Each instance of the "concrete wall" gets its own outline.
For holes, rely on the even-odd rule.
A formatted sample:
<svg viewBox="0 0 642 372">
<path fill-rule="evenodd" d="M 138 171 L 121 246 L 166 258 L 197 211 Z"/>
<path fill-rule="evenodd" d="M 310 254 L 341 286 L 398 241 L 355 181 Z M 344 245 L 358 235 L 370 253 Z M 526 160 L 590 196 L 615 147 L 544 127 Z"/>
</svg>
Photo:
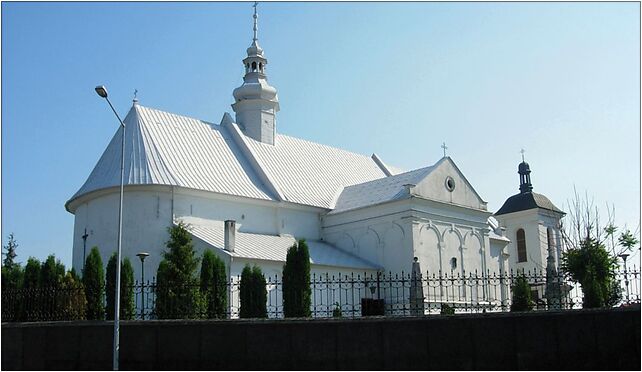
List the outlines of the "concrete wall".
<svg viewBox="0 0 642 372">
<path fill-rule="evenodd" d="M 230 370 L 349 369 L 451 370 L 458 369 L 493 370 L 541 369 L 556 370 L 619 369 L 640 370 L 640 306 L 624 309 L 546 313 L 498 314 L 439 316 L 416 318 L 367 318 L 352 320 L 331 319 L 327 320 L 201 321 L 170 321 L 122 322 L 120 351 L 121 369 L 226 369 Z M 35 324 L 2 324 L 2 370 L 27 369 L 111 369 L 112 325 L 107 322 L 61 322 Z"/>
</svg>

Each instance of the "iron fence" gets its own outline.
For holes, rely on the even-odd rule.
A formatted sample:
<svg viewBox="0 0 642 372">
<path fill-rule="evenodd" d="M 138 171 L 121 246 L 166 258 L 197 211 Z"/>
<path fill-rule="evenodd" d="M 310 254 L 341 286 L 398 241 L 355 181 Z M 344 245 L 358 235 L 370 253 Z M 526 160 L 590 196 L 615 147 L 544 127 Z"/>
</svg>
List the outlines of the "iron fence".
<svg viewBox="0 0 642 372">
<path fill-rule="evenodd" d="M 510 311 L 512 301 L 512 294 L 517 278 L 524 277 L 529 284 L 535 310 L 564 309 L 577 309 L 582 307 L 583 294 L 580 286 L 563 275 L 548 275 L 543 271 L 536 272 L 470 273 L 462 274 L 452 273 L 398 274 L 388 273 L 312 274 L 310 280 L 312 317 L 357 317 L 373 315 L 394 316 L 412 316 L 443 313 L 465 313 Z M 240 310 L 240 277 L 234 276 L 225 285 L 227 303 L 223 311 L 213 312 L 208 308 L 204 293 L 212 288 L 202 288 L 200 284 L 174 286 L 161 286 L 153 280 L 126 287 L 133 295 L 133 305 L 122 304 L 121 318 L 145 320 L 171 317 L 183 319 L 194 318 L 238 318 Z M 2 321 L 51 321 L 86 319 L 86 300 L 83 286 L 68 288 L 2 289 Z M 617 271 L 616 277 L 621 296 L 610 305 L 619 306 L 640 302 L 640 271 L 635 268 L 624 271 Z M 268 318 L 284 318 L 282 277 L 266 277 L 266 309 Z M 159 312 L 157 300 L 161 291 L 171 291 L 173 296 L 166 297 L 163 307 L 172 311 Z"/>
</svg>

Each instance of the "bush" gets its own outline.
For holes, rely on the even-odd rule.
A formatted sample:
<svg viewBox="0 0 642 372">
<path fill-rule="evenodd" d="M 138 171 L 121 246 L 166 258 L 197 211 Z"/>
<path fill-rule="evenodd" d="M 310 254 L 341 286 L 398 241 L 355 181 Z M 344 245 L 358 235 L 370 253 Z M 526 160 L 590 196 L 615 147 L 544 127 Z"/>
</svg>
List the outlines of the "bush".
<svg viewBox="0 0 642 372">
<path fill-rule="evenodd" d="M 129 258 L 125 257 L 122 261 L 121 268 L 120 303 L 120 319 L 128 320 L 133 319 L 135 308 L 133 288 L 134 284 L 134 275 L 132 266 Z M 115 252 L 109 259 L 106 270 L 106 300 L 107 306 L 106 308 L 107 320 L 114 320 L 115 300 L 115 291 L 117 256 Z"/>
<path fill-rule="evenodd" d="M 20 311 L 20 320 L 25 321 L 32 321 L 39 320 L 40 308 L 42 300 L 41 291 L 39 290 L 41 277 L 41 264 L 38 259 L 31 257 L 28 260 L 24 271 L 22 297 L 17 300 L 22 304 Z"/>
<path fill-rule="evenodd" d="M 338 302 L 334 304 L 336 305 L 335 306 L 332 313 L 332 316 L 336 318 L 341 318 L 342 316 L 342 311 L 340 306 Z"/>
<path fill-rule="evenodd" d="M 617 259 L 610 255 L 602 243 L 591 237 L 587 237 L 580 244 L 579 248 L 572 248 L 563 253 L 561 269 L 574 281 L 580 283 L 584 295 L 583 302 L 583 308 L 607 307 L 616 305 L 621 298 L 621 291 L 615 276 L 615 272 L 617 265 Z"/>
<path fill-rule="evenodd" d="M 209 249 L 204 252 L 201 268 L 200 284 L 201 286 L 201 295 L 206 306 L 206 313 L 208 319 L 216 318 L 221 319 L 226 318 L 227 312 L 227 281 L 226 268 L 224 262 Z"/>
<path fill-rule="evenodd" d="M 70 271 L 63 277 L 59 294 L 58 300 L 60 308 L 59 320 L 81 320 L 85 318 L 87 303 L 84 288 L 80 280 L 73 270 Z"/>
<path fill-rule="evenodd" d="M 90 320 L 102 320 L 105 316 L 104 293 L 105 279 L 103 265 L 99 251 L 97 247 L 93 247 L 86 259 L 86 260 L 83 272 L 83 282 L 87 304 L 86 318 Z"/>
<path fill-rule="evenodd" d="M 440 314 L 445 315 L 454 315 L 455 313 L 455 308 L 445 303 L 442 303 L 441 305 Z"/>
<path fill-rule="evenodd" d="M 163 252 L 163 259 L 159 265 L 157 273 L 157 287 L 156 310 L 158 318 L 167 319 L 196 318 L 200 317 L 204 306 L 200 295 L 199 284 L 195 275 L 199 262 L 194 249 L 190 233 L 184 223 L 180 223 L 167 229 L 171 237 L 167 243 L 168 251 Z"/>
<path fill-rule="evenodd" d="M 285 317 L 311 317 L 311 312 L 310 261 L 308 247 L 304 240 L 300 240 L 289 248 L 287 253 L 286 262 L 283 268 L 283 305 Z"/>
<path fill-rule="evenodd" d="M 54 255 L 50 255 L 42 266 L 40 272 L 40 289 L 38 289 L 37 310 L 41 312 L 41 316 L 38 317 L 38 320 L 57 320 L 62 312 L 61 303 L 58 301 L 64 277 L 66 272 L 64 264 L 57 260 Z"/>
<path fill-rule="evenodd" d="M 252 269 L 247 263 L 242 272 L 240 286 L 240 318 L 267 318 L 267 298 L 266 281 L 260 268 L 255 265 Z"/>
<path fill-rule="evenodd" d="M 518 311 L 528 311 L 532 310 L 534 304 L 531 297 L 531 289 L 529 283 L 524 275 L 519 275 L 516 280 L 515 284 L 513 288 L 512 301 L 510 309 L 511 312 Z"/>
</svg>

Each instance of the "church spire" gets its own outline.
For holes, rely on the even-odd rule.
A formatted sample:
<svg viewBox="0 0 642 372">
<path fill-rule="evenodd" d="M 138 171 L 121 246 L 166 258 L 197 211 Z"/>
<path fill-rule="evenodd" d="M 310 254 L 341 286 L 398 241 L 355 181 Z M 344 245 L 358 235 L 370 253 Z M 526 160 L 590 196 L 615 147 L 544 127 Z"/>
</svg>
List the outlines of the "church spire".
<svg viewBox="0 0 642 372">
<path fill-rule="evenodd" d="M 233 94 L 235 101 L 232 107 L 236 114 L 236 121 L 244 133 L 258 141 L 273 145 L 276 134 L 276 114 L 279 110 L 278 98 L 276 89 L 267 83 L 266 69 L 267 61 L 263 54 L 263 50 L 258 43 L 258 20 L 257 3 L 255 1 L 253 19 L 253 37 L 251 45 L 247 50 L 247 56 L 243 61 L 245 69 L 244 81 L 242 85 L 234 90 Z"/>
</svg>

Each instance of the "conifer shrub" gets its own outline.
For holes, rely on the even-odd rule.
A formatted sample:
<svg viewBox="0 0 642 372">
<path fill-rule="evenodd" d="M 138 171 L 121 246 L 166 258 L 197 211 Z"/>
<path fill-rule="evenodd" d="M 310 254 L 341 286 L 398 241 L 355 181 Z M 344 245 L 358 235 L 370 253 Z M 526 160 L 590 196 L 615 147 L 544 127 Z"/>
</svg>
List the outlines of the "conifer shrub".
<svg viewBox="0 0 642 372">
<path fill-rule="evenodd" d="M 103 264 L 99 251 L 97 247 L 93 247 L 86 259 L 82 282 L 84 287 L 87 304 L 86 318 L 90 320 L 100 320 L 104 319 L 105 315 L 104 294 L 105 278 Z"/>
<path fill-rule="evenodd" d="M 163 254 L 163 258 L 157 271 L 157 285 L 156 314 L 159 319 L 190 319 L 199 318 L 202 314 L 204 306 L 200 293 L 199 282 L 195 275 L 200 259 L 197 257 L 187 225 L 181 222 L 177 225 L 168 228 L 170 238 L 166 244 L 167 249 Z"/>
<path fill-rule="evenodd" d="M 225 264 L 221 258 L 214 254 L 211 250 L 207 249 L 204 253 L 201 265 L 201 273 L 200 277 L 201 295 L 203 300 L 206 305 L 206 314 L 207 318 L 211 319 L 215 318 L 220 319 L 226 318 L 227 312 L 227 277 Z"/>
<path fill-rule="evenodd" d="M 240 286 L 240 318 L 267 318 L 267 296 L 266 281 L 261 269 L 257 266 L 250 267 L 247 263 L 242 272 Z"/>
<path fill-rule="evenodd" d="M 38 305 L 37 310 L 41 313 L 37 320 L 58 320 L 62 313 L 62 306 L 60 298 L 62 291 L 62 283 L 66 272 L 64 264 L 57 260 L 54 255 L 49 255 L 47 259 L 42 266 L 40 272 L 40 287 L 37 291 L 37 300 Z"/>
<path fill-rule="evenodd" d="M 512 297 L 512 301 L 510 309 L 511 312 L 518 311 L 528 311 L 532 310 L 534 304 L 531 297 L 531 288 L 526 278 L 523 274 L 518 276 L 515 282 L 513 289 Z"/>
<path fill-rule="evenodd" d="M 86 318 L 85 316 L 87 304 L 84 287 L 80 279 L 72 269 L 62 278 L 61 289 L 58 299 L 60 308 L 59 320 L 82 320 Z"/>
<path fill-rule="evenodd" d="M 304 240 L 300 240 L 289 248 L 287 253 L 286 262 L 283 268 L 283 304 L 285 317 L 311 317 L 310 263 L 308 247 Z"/>
<path fill-rule="evenodd" d="M 134 281 L 134 277 L 133 268 L 128 257 L 122 259 L 121 270 L 120 301 L 120 319 L 128 320 L 133 319 L 135 311 L 134 295 L 133 291 Z M 114 253 L 109 260 L 106 269 L 106 312 L 108 320 L 114 320 L 115 300 L 117 253 Z"/>
<path fill-rule="evenodd" d="M 31 257 L 28 260 L 24 271 L 22 297 L 17 300 L 21 302 L 20 317 L 19 317 L 21 321 L 34 321 L 39 320 L 40 308 L 40 303 L 43 297 L 42 297 L 40 292 L 41 268 L 41 264 L 38 259 Z"/>
</svg>

